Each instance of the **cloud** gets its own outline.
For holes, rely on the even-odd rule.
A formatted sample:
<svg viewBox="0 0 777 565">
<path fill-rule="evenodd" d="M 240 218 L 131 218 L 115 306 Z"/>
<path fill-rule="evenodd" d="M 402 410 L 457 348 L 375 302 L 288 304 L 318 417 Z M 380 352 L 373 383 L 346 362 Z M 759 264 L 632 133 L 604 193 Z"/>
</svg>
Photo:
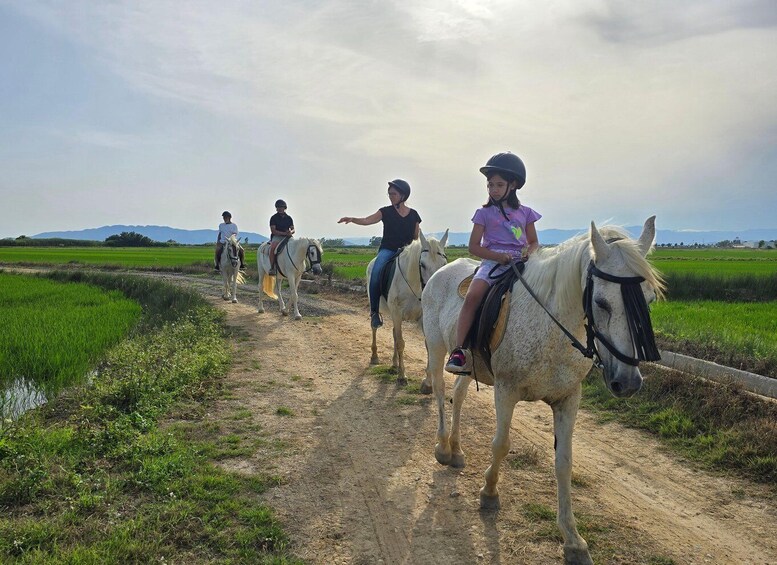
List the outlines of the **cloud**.
<svg viewBox="0 0 777 565">
<path fill-rule="evenodd" d="M 251 140 L 261 152 L 262 171 L 245 166 L 245 182 L 274 186 L 291 175 L 300 196 L 312 182 L 331 186 L 334 198 L 360 188 L 366 179 L 394 178 L 398 171 L 434 192 L 425 203 L 422 190 L 413 195 L 429 207 L 443 199 L 453 208 L 423 214 L 435 226 L 459 216 L 465 229 L 474 204 L 471 189 L 480 182 L 476 168 L 494 152 L 510 149 L 522 155 L 529 169 L 528 195 L 556 225 L 585 224 L 605 202 L 642 218 L 640 208 L 649 196 L 669 209 L 682 188 L 689 203 L 714 189 L 698 180 L 716 171 L 723 176 L 733 160 L 751 168 L 760 165 L 743 157 L 754 143 L 767 139 L 777 123 L 775 8 L 771 1 L 640 3 L 561 0 L 542 6 L 503 0 L 404 0 L 358 4 L 344 0 L 261 3 L 225 2 L 217 9 L 206 1 L 177 2 L 143 1 L 100 3 L 78 0 L 64 4 L 54 1 L 16 4 L 11 7 L 81 46 L 106 69 L 146 96 L 191 109 L 193 116 L 222 123 L 213 129 L 213 152 L 228 151 L 239 141 L 223 141 L 237 122 L 256 132 Z M 83 142 L 117 148 L 134 143 L 134 133 L 86 126 L 69 134 Z M 316 202 L 316 213 L 331 204 Z"/>
</svg>

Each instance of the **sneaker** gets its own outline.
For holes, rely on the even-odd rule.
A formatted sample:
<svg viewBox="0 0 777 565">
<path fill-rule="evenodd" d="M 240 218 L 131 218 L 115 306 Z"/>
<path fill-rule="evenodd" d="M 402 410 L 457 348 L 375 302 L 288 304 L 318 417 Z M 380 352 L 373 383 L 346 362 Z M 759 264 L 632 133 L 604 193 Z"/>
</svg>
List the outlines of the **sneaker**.
<svg viewBox="0 0 777 565">
<path fill-rule="evenodd" d="M 371 327 L 374 329 L 380 328 L 383 324 L 382 320 L 379 313 L 375 312 L 374 312 L 372 313 L 371 314 Z"/>
<path fill-rule="evenodd" d="M 466 349 L 460 348 L 455 348 L 451 354 L 448 361 L 445 366 L 445 370 L 454 374 L 467 374 L 471 373 L 472 366 L 471 368 L 470 354 Z"/>
</svg>

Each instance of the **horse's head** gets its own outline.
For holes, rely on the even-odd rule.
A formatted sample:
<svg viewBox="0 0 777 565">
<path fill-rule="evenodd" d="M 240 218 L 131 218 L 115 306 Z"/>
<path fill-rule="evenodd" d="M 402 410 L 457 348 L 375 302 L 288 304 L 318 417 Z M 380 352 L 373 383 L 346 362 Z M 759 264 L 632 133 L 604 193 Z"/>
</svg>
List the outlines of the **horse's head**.
<svg viewBox="0 0 777 565">
<path fill-rule="evenodd" d="M 587 319 L 588 347 L 594 346 L 601 362 L 606 385 L 613 395 L 620 397 L 628 397 L 639 391 L 642 385 L 642 377 L 637 364 L 643 360 L 653 361 L 660 358 L 655 342 L 647 305 L 663 295 L 664 284 L 657 272 L 645 258 L 652 248 L 655 232 L 655 215 L 645 222 L 642 233 L 638 240 L 631 239 L 620 229 L 609 227 L 598 230 L 592 221 L 590 233 L 591 259 L 585 276 L 584 307 Z"/>
<path fill-rule="evenodd" d="M 235 234 L 231 234 L 226 243 L 226 250 L 228 259 L 231 264 L 233 268 L 237 269 L 239 264 L 239 242 Z"/>
<path fill-rule="evenodd" d="M 309 239 L 306 256 L 307 261 L 311 264 L 311 270 L 316 275 L 320 275 L 322 272 L 321 262 L 322 258 L 323 250 L 321 243 L 315 239 Z"/>
<path fill-rule="evenodd" d="M 441 240 L 431 237 L 427 239 L 422 232 L 419 232 L 421 247 L 421 251 L 419 261 L 422 287 L 426 284 L 433 274 L 443 266 L 447 264 L 447 256 L 445 253 L 445 247 L 447 243 L 448 231 L 447 229 Z"/>
</svg>

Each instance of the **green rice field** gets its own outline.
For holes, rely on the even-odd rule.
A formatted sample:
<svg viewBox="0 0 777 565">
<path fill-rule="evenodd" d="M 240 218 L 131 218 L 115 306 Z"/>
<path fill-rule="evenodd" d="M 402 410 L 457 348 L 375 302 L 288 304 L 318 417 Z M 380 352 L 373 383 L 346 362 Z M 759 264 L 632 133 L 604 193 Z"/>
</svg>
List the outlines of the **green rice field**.
<svg viewBox="0 0 777 565">
<path fill-rule="evenodd" d="M 686 350 L 687 353 L 723 364 L 738 367 L 771 377 L 777 378 L 777 301 L 765 302 L 676 301 L 666 301 L 653 304 L 651 308 L 651 318 L 658 337 L 666 341 L 669 348 L 675 350 Z"/>
<path fill-rule="evenodd" d="M 651 262 L 665 274 L 684 274 L 689 273 L 715 275 L 777 275 L 777 250 L 737 249 L 664 249 L 658 248 L 650 257 Z"/>
<path fill-rule="evenodd" d="M 65 247 L 59 248 L 45 247 L 0 247 L 0 263 L 17 264 L 39 264 L 56 265 L 79 264 L 94 266 L 104 266 L 138 268 L 162 268 L 181 267 L 202 264 L 212 265 L 215 246 L 182 246 L 178 247 L 135 247 L 131 248 L 85 247 L 79 248 Z"/>
<path fill-rule="evenodd" d="M 103 351 L 123 338 L 141 317 L 141 307 L 137 302 L 127 299 L 120 291 L 105 291 L 89 284 L 61 283 L 42 278 L 0 273 L 0 387 L 21 378 L 36 383 L 37 387 L 46 390 L 60 387 L 76 379 L 82 378 L 93 368 Z"/>
</svg>

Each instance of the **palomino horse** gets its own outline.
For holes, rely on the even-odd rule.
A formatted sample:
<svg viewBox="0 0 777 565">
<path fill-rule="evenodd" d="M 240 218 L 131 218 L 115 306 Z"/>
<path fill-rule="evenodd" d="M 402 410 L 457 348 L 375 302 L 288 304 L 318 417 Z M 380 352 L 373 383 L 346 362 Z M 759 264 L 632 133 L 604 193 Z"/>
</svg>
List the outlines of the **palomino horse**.
<svg viewBox="0 0 777 565">
<path fill-rule="evenodd" d="M 440 241 L 432 237 L 427 239 L 420 231 L 419 238 L 404 248 L 396 260 L 396 266 L 388 294 L 388 299 L 381 297 L 380 304 L 380 311 L 385 314 L 389 314 L 393 322 L 394 352 L 392 366 L 396 371 L 398 384 L 407 384 L 403 356 L 405 342 L 402 335 L 402 321 L 418 322 L 421 317 L 421 294 L 426 283 L 435 272 L 447 263 L 445 252 L 448 234 L 448 229 Z M 374 365 L 379 363 L 376 341 L 376 328 L 372 328 L 372 355 L 370 363 Z M 367 280 L 369 280 L 375 259 L 367 266 Z"/>
<path fill-rule="evenodd" d="M 242 274 L 239 270 L 239 242 L 233 233 L 226 242 L 221 253 L 220 262 L 220 271 L 222 275 L 224 287 L 222 298 L 225 300 L 231 300 L 233 304 L 238 302 L 236 295 L 237 284 L 242 284 L 245 280 Z"/>
<path fill-rule="evenodd" d="M 289 302 L 294 314 L 294 319 L 302 319 L 298 306 L 298 288 L 303 272 L 307 272 L 305 267 L 309 264 L 314 274 L 319 274 L 323 271 L 321 267 L 322 247 L 318 240 L 307 238 L 291 238 L 276 257 L 276 268 L 277 274 L 275 278 L 274 291 L 280 306 L 280 310 L 283 315 L 288 315 L 288 310 L 281 294 L 281 286 L 283 278 L 287 278 L 290 291 Z M 266 274 L 270 269 L 270 261 L 269 256 L 270 242 L 265 242 L 259 246 L 257 258 L 259 281 L 259 301 L 258 312 L 263 313 L 264 311 L 262 292 L 265 288 L 264 281 Z M 272 294 L 267 294 L 273 298 Z"/>
<path fill-rule="evenodd" d="M 509 451 L 512 416 L 517 402 L 542 400 L 551 406 L 554 418 L 555 453 L 558 505 L 557 522 L 564 540 L 564 556 L 567 563 L 592 563 L 586 542 L 577 531 L 571 503 L 572 435 L 581 393 L 581 383 L 591 368 L 591 361 L 576 351 L 539 302 L 578 340 L 587 338 L 586 354 L 599 357 L 606 385 L 615 397 L 629 397 L 641 389 L 642 379 L 638 366 L 639 360 L 655 360 L 657 355 L 647 304 L 663 294 L 664 287 L 660 277 L 645 258 L 652 246 L 655 234 L 655 216 L 646 221 L 638 241 L 631 239 L 620 228 L 608 227 L 598 230 L 592 222 L 590 233 L 573 238 L 557 247 L 543 249 L 531 256 L 526 264 L 524 280 L 539 296 L 536 301 L 520 283 L 515 284 L 511 298 L 511 311 L 501 345 L 491 354 L 492 375 L 484 370 L 475 373 L 478 380 L 494 386 L 497 429 L 492 444 L 491 464 L 485 474 L 485 485 L 480 492 L 481 509 L 499 508 L 498 480 L 500 464 Z M 457 294 L 458 283 L 473 272 L 476 262 L 460 258 L 437 272 L 427 285 L 422 296 L 423 325 L 428 353 L 427 378 L 431 379 L 439 413 L 435 454 L 439 463 L 463 468 L 465 462 L 460 443 L 460 411 L 472 377 L 459 375 L 454 383 L 451 428 L 446 428 L 444 367 L 446 353 L 454 347 L 457 317 L 463 301 Z"/>
</svg>

